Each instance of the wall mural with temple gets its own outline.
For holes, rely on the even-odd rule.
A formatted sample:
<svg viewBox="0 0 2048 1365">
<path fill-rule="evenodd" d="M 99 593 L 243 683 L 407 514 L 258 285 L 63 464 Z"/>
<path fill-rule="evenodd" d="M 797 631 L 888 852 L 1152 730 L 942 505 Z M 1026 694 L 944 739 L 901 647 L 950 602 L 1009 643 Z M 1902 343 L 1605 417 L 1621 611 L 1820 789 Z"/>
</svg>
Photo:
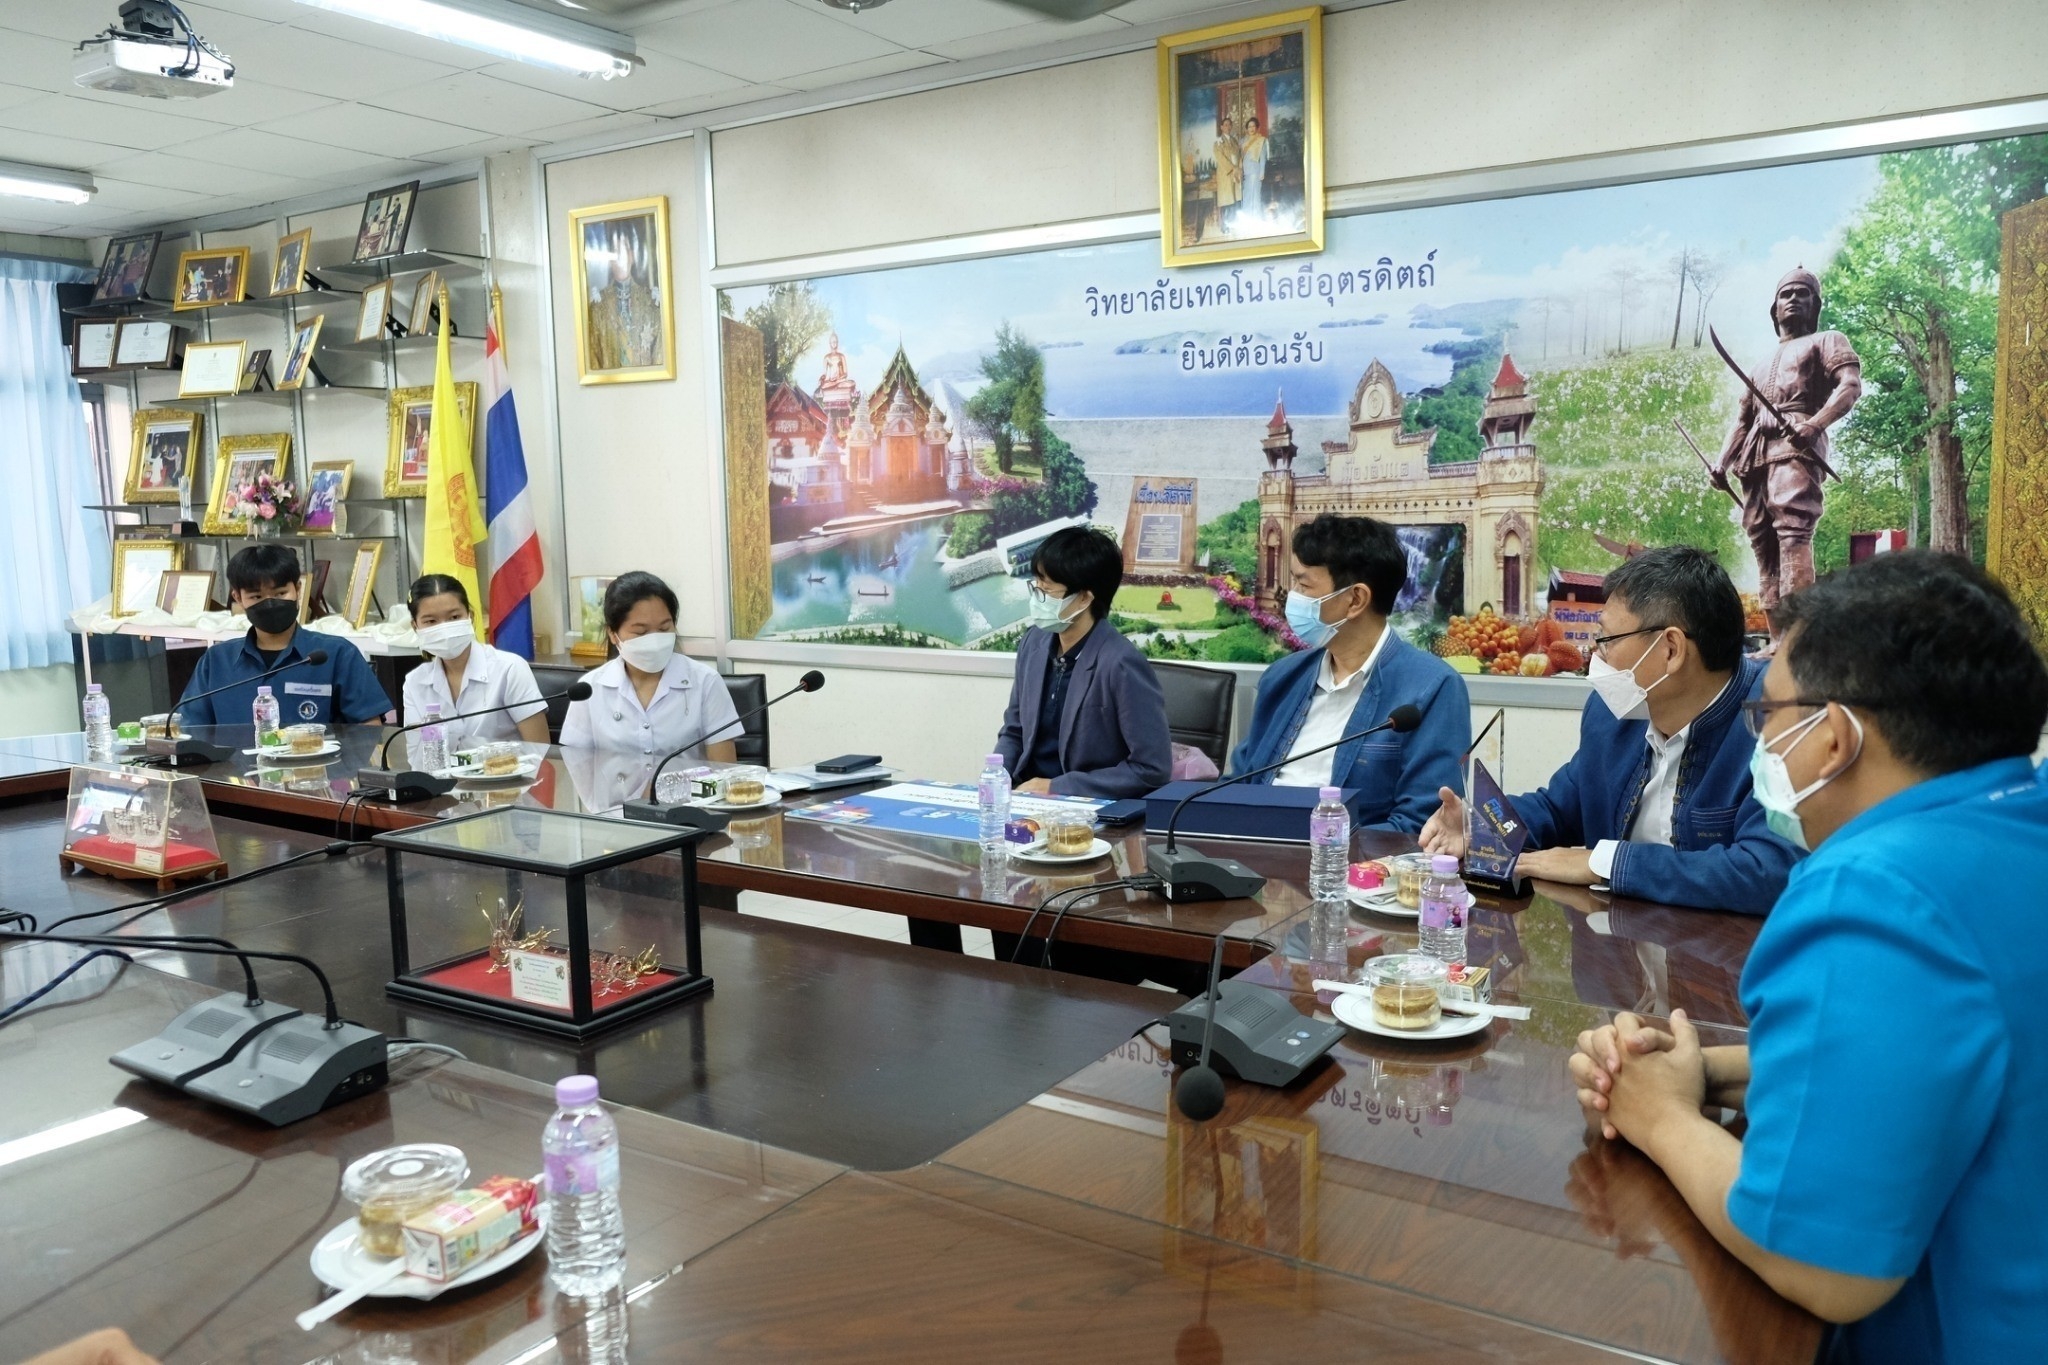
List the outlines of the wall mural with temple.
<svg viewBox="0 0 2048 1365">
<path fill-rule="evenodd" d="M 1127 574 L 1110 619 L 1155 658 L 1259 662 L 1296 647 L 1281 615 L 1293 529 L 1323 511 L 1371 515 L 1395 525 L 1411 562 L 1395 626 L 1464 670 L 1528 676 L 1581 670 L 1606 571 L 1643 547 L 1685 542 L 1712 551 L 1743 586 L 1759 632 L 1774 601 L 1833 567 L 1904 546 L 1930 545 L 1989 561 L 2038 612 L 2048 603 L 2038 572 L 2047 425 L 2021 379 L 2033 329 L 2001 324 L 2001 295 L 2048 277 L 2037 201 L 2048 195 L 2048 137 L 2028 137 L 1335 219 L 1322 254 L 1283 262 L 1160 270 L 1153 241 L 1047 251 L 722 290 L 728 477 L 734 485 L 734 635 L 742 638 L 1008 651 L 1022 635 L 1031 551 L 1060 526 L 1096 523 L 1123 545 Z M 1994 421 L 1994 387 L 2002 366 L 2012 392 Z"/>
</svg>

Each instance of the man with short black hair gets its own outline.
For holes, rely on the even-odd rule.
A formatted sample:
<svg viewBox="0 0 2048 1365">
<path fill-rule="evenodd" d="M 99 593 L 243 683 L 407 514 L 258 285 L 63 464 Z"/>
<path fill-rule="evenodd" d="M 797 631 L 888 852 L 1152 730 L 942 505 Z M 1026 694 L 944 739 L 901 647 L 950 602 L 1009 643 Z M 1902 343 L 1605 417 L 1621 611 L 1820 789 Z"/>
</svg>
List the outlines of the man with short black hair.
<svg viewBox="0 0 2048 1365">
<path fill-rule="evenodd" d="M 1765 664 L 1743 658 L 1744 612 L 1733 583 L 1710 555 L 1681 545 L 1645 551 L 1610 573 L 1590 670 L 1594 695 L 1583 707 L 1579 748 L 1544 788 L 1512 800 L 1529 833 L 1529 847 L 1516 866 L 1520 874 L 1571 884 L 1608 883 L 1616 893 L 1677 905 L 1763 914 L 1775 902 L 1798 851 L 1771 833 L 1751 790 L 1747 739 L 1737 722 L 1742 704 L 1760 688 Z M 1463 854 L 1467 835 L 1463 802 L 1448 784 L 1419 841 L 1426 851 Z"/>
<path fill-rule="evenodd" d="M 1781 646 L 1748 713 L 1758 793 L 1774 827 L 1815 854 L 1798 867 L 1758 937 L 1741 980 L 1749 1046 L 1704 1048 L 1681 1010 L 1665 1032 L 1629 1014 L 1584 1035 L 1570 1065 L 1581 1103 L 1608 1136 L 1625 1137 L 1660 1165 L 1713 1236 L 1782 1295 L 1842 1327 L 1821 1354 L 1830 1363 L 2039 1360 L 2048 1331 L 2041 1228 L 2048 1225 L 2048 1184 L 2041 1181 L 2041 1133 L 2048 1120 L 2048 1024 L 2028 969 L 2048 952 L 2041 888 L 2048 880 L 2048 797 L 2029 761 L 2048 716 L 2048 674 L 2018 610 L 1997 582 L 1958 557 L 1913 551 L 1879 556 L 1829 577 L 1781 604 Z M 1739 1139 L 1701 1112 L 1704 1104 L 1745 1109 L 1747 1134 Z"/>
<path fill-rule="evenodd" d="M 185 690 L 189 696 L 239 682 L 216 695 L 178 704 L 177 711 L 185 726 L 249 724 L 258 686 L 270 686 L 279 701 L 281 724 L 376 721 L 392 710 L 391 702 L 360 650 L 350 641 L 300 627 L 300 566 L 295 553 L 280 544 L 249 545 L 231 557 L 227 571 L 231 607 L 248 618 L 250 627 L 245 638 L 217 643 L 202 656 Z M 323 649 L 328 657 L 320 664 L 300 663 L 259 681 L 259 676 L 276 666 L 304 658 Z"/>
<path fill-rule="evenodd" d="M 1288 626 L 1307 648 L 1269 666 L 1259 685 L 1249 732 L 1231 759 L 1233 773 L 1259 768 L 1293 754 L 1305 754 L 1253 783 L 1359 789 L 1361 826 L 1413 833 L 1421 828 L 1435 790 L 1458 780 L 1463 753 L 1470 743 L 1470 700 L 1461 678 L 1440 659 L 1400 640 L 1387 621 L 1407 580 L 1407 557 L 1393 528 L 1374 519 L 1323 514 L 1294 531 L 1291 586 L 1286 603 Z M 1305 752 L 1386 720 L 1393 708 L 1411 703 L 1423 712 L 1420 726 L 1408 734 L 1385 731 L 1314 755 Z"/>
</svg>

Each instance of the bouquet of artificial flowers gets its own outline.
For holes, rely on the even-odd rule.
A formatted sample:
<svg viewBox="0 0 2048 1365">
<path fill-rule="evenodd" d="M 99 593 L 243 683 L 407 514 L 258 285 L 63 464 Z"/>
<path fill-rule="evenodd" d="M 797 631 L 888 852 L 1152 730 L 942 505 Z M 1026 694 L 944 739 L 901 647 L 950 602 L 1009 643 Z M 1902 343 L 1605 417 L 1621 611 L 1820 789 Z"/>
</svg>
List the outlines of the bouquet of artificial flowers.
<svg viewBox="0 0 2048 1365">
<path fill-rule="evenodd" d="M 235 492 L 235 508 L 237 515 L 253 522 L 273 523 L 281 529 L 292 529 L 302 521 L 304 509 L 300 498 L 290 481 L 278 479 L 268 473 L 262 473 L 251 482 L 240 486 Z"/>
</svg>

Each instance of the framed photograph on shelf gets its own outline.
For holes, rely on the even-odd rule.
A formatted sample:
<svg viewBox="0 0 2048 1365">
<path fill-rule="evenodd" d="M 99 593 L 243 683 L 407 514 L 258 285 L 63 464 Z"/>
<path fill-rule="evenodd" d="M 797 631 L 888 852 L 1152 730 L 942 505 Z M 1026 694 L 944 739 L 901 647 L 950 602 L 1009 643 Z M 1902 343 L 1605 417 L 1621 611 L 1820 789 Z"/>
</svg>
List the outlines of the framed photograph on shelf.
<svg viewBox="0 0 2048 1365">
<path fill-rule="evenodd" d="M 310 565 L 308 576 L 302 582 L 300 598 L 301 605 L 300 622 L 305 625 L 329 613 L 324 596 L 331 574 L 332 562 L 315 558 Z"/>
<path fill-rule="evenodd" d="M 411 334 L 425 333 L 429 327 L 436 295 L 440 287 L 440 278 L 437 271 L 429 271 L 420 280 L 415 288 L 407 322 L 407 331 Z"/>
<path fill-rule="evenodd" d="M 177 540 L 115 540 L 113 547 L 113 598 L 111 614 L 121 618 L 157 606 L 159 585 L 163 576 L 182 567 L 183 546 Z"/>
<path fill-rule="evenodd" d="M 312 228 L 306 228 L 281 238 L 277 244 L 269 293 L 272 297 L 299 293 L 303 291 L 312 234 Z"/>
<path fill-rule="evenodd" d="M 177 265 L 173 309 L 177 311 L 244 302 L 251 251 L 246 246 L 190 250 L 181 252 Z"/>
<path fill-rule="evenodd" d="M 351 262 L 360 263 L 397 255 L 403 251 L 420 184 L 415 181 L 372 192 L 366 199 Z"/>
<path fill-rule="evenodd" d="M 259 391 L 269 387 L 268 365 L 271 352 L 269 348 L 250 351 L 241 373 L 238 392 L 248 392 Z"/>
<path fill-rule="evenodd" d="M 249 533 L 247 519 L 234 513 L 236 491 L 268 472 L 274 479 L 287 477 L 291 433 L 275 433 L 221 437 L 217 442 L 215 465 L 202 530 L 207 535 L 241 536 Z"/>
<path fill-rule="evenodd" d="M 348 494 L 354 466 L 352 461 L 313 462 L 310 466 L 302 531 L 308 536 L 338 534 L 343 526 L 343 505 Z"/>
<path fill-rule="evenodd" d="M 200 457 L 201 413 L 164 409 L 139 409 L 133 414 L 129 463 L 122 496 L 126 504 L 182 503 L 188 496 L 195 461 Z"/>
<path fill-rule="evenodd" d="M 1163 37 L 1157 44 L 1163 261 L 1169 267 L 1321 251 L 1324 242 L 1321 8 L 1310 7 Z"/>
<path fill-rule="evenodd" d="M 378 340 L 383 334 L 393 292 L 393 283 L 387 279 L 376 283 L 365 289 L 360 297 L 360 309 L 353 340 L 359 343 Z"/>
<path fill-rule="evenodd" d="M 383 549 L 382 542 L 372 541 L 358 545 L 353 556 L 342 614 L 356 630 L 365 625 L 371 610 L 376 577 Z"/>
<path fill-rule="evenodd" d="M 302 386 L 307 376 L 316 344 L 324 322 L 324 313 L 304 321 L 295 332 L 274 387 L 281 391 L 298 389 Z"/>
<path fill-rule="evenodd" d="M 113 368 L 115 340 L 119 324 L 114 320 L 95 321 L 81 319 L 75 323 L 73 346 L 73 374 L 83 374 L 107 370 Z"/>
<path fill-rule="evenodd" d="M 571 627 L 570 657 L 602 660 L 609 657 L 609 647 L 603 611 L 604 594 L 614 578 L 610 576 L 577 576 L 570 579 L 573 606 L 577 617 Z"/>
<path fill-rule="evenodd" d="M 179 383 L 179 397 L 214 397 L 234 394 L 240 392 L 247 347 L 246 341 L 237 340 L 229 342 L 195 342 L 187 346 Z"/>
<path fill-rule="evenodd" d="M 423 498 L 426 494 L 431 429 L 433 388 L 429 385 L 394 390 L 389 401 L 389 440 L 382 496 L 389 498 Z M 479 387 L 476 382 L 457 382 L 455 386 L 460 417 L 465 430 L 473 434 Z"/>
<path fill-rule="evenodd" d="M 209 608 L 212 598 L 213 573 L 181 570 L 163 573 L 160 580 L 155 605 L 177 620 L 188 621 Z"/>
<path fill-rule="evenodd" d="M 114 342 L 113 364 L 115 368 L 171 368 L 181 352 L 179 342 L 180 330 L 168 321 L 132 319 L 123 319 L 117 325 Z"/>
<path fill-rule="evenodd" d="M 148 232 L 109 239 L 90 302 L 95 303 L 135 301 L 143 297 L 161 240 L 161 232 Z"/>
<path fill-rule="evenodd" d="M 672 380 L 676 374 L 666 195 L 572 210 L 569 220 L 573 278 L 582 304 L 575 310 L 579 378 L 585 384 Z"/>
</svg>

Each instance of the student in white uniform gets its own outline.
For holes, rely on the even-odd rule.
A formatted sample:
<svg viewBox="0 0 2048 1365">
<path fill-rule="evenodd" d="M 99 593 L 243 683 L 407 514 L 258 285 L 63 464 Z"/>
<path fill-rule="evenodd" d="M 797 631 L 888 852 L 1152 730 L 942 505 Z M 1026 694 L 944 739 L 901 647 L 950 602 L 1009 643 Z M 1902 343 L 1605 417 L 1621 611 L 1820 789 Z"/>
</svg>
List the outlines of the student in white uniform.
<svg viewBox="0 0 2048 1365">
<path fill-rule="evenodd" d="M 544 745 L 549 743 L 545 704 L 527 661 L 475 639 L 471 608 L 463 585 L 451 576 L 429 573 L 412 584 L 407 602 L 421 650 L 432 657 L 405 676 L 403 687 L 404 723 L 415 724 L 424 719 L 426 704 L 439 704 L 450 751 L 477 742 L 521 740 Z M 514 709 L 457 721 L 444 718 L 516 702 Z"/>
<path fill-rule="evenodd" d="M 676 651 L 677 598 L 669 587 L 655 575 L 635 571 L 617 577 L 607 588 L 603 605 L 607 632 L 618 656 L 584 676 L 594 691 L 590 699 L 570 704 L 560 738 L 562 746 L 664 756 L 689 744 L 688 756 L 713 762 L 734 763 L 737 713 L 723 679 L 711 668 Z M 709 743 L 696 743 L 707 735 L 715 735 Z"/>
</svg>

